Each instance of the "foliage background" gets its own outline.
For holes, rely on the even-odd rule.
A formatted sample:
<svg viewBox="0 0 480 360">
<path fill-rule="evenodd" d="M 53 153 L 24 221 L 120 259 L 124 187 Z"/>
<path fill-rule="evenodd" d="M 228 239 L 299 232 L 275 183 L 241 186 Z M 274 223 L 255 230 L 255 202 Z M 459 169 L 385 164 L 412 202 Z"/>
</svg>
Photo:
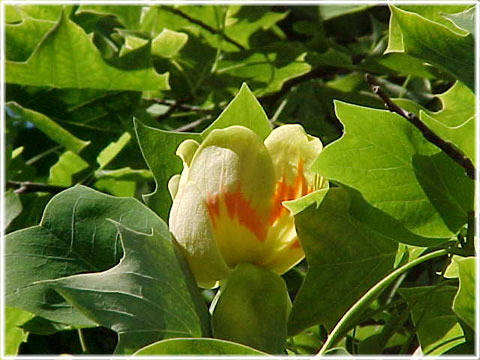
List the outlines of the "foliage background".
<svg viewBox="0 0 480 360">
<path fill-rule="evenodd" d="M 416 114 L 435 131 L 474 160 L 474 131 L 474 9 L 473 5 L 402 6 L 368 5 L 256 6 L 106 6 L 82 5 L 5 5 L 6 105 L 5 140 L 6 178 L 4 231 L 20 237 L 15 231 L 39 224 L 47 202 L 58 192 L 79 183 L 110 195 L 138 198 L 155 191 L 157 181 L 161 191 L 147 203 L 165 220 L 169 206 L 165 182 L 172 171 L 179 170 L 178 160 L 163 160 L 187 134 L 161 138 L 151 128 L 181 133 L 205 131 L 246 82 L 264 109 L 271 126 L 300 122 L 310 134 L 320 137 L 325 146 L 341 138 L 345 126 L 353 129 L 316 164 L 320 173 L 343 187 L 331 193 L 320 203 L 325 213 L 311 207 L 298 215 L 299 233 L 305 236 L 304 249 L 309 247 L 308 237 L 320 237 L 339 244 L 337 249 L 319 253 L 316 247 L 306 250 L 310 268 L 319 267 L 305 281 L 329 267 L 330 275 L 321 279 L 311 292 L 297 297 L 308 267 L 305 261 L 284 276 L 294 307 L 286 349 L 287 353 L 310 354 L 316 352 L 337 320 L 359 296 L 392 269 L 429 251 L 467 237 L 467 212 L 473 208 L 473 184 L 443 153 L 435 157 L 434 168 L 421 160 L 437 154 L 418 134 L 407 139 L 416 147 L 414 172 L 436 183 L 442 178 L 442 188 L 416 183 L 402 192 L 390 191 L 396 179 L 408 176 L 401 172 L 389 176 L 349 176 L 337 164 L 366 164 L 375 169 L 375 153 L 363 153 L 347 158 L 339 150 L 357 145 L 363 140 L 384 141 L 399 155 L 404 150 L 399 142 L 409 130 L 394 117 L 369 110 L 384 108 L 380 99 L 369 90 L 364 78 L 365 72 L 375 74 L 383 90 L 403 107 Z M 464 317 L 451 309 L 459 285 L 458 271 L 448 267 L 451 258 L 441 257 L 414 268 L 387 289 L 345 332 L 338 346 L 352 354 L 410 354 L 420 347 L 424 353 L 473 352 L 473 330 Z M 7 313 L 7 331 L 13 335 L 6 348 L 12 353 L 30 354 L 79 353 L 112 353 L 117 344 L 118 329 L 107 320 L 97 327 L 83 318 L 69 321 L 43 310 L 33 311 L 28 299 L 31 294 L 23 296 L 23 306 L 37 316 L 12 307 Z M 378 189 L 397 194 L 396 202 L 427 192 L 427 206 L 399 216 L 398 208 L 379 205 L 387 196 Z M 115 259 L 99 258 L 97 271 L 108 269 L 120 260 L 121 246 Z M 255 109 L 246 89 L 238 109 Z M 346 269 L 329 261 L 338 257 L 355 265 Z M 333 223 L 331 233 L 320 232 L 314 224 Z M 319 296 L 324 299 L 312 313 L 305 310 Z M 115 203 L 119 213 L 136 205 L 125 200 L 125 204 Z M 340 270 L 348 271 L 344 283 L 331 277 Z M 370 269 L 365 278 L 354 277 L 361 265 Z M 355 282 L 362 282 L 358 290 L 340 298 Z M 215 294 L 204 290 L 202 297 L 208 304 Z M 80 266 L 71 274 L 93 271 Z M 206 334 L 200 326 L 189 335 Z M 103 210 L 94 205 L 94 213 L 105 217 Z M 147 218 L 151 215 L 144 207 L 138 212 Z M 48 223 L 29 231 L 45 231 Z M 350 107 L 334 100 L 367 107 Z M 377 257 L 385 260 L 378 269 Z M 123 226 L 134 226 L 138 218 Z M 337 219 L 344 211 L 346 221 Z M 159 225 L 159 237 L 166 231 Z M 138 119 L 136 132 L 132 118 Z M 396 242 L 384 242 L 389 236 Z M 161 165 L 152 164 L 156 157 Z"/>
</svg>

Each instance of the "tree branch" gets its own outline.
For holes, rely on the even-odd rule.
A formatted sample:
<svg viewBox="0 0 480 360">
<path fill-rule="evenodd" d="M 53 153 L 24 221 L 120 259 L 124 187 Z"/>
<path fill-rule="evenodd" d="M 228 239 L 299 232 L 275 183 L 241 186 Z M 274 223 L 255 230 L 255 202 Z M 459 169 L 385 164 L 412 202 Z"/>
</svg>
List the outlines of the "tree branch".
<svg viewBox="0 0 480 360">
<path fill-rule="evenodd" d="M 442 139 L 432 131 L 414 114 L 406 111 L 394 103 L 387 94 L 385 94 L 373 77 L 369 74 L 365 74 L 366 83 L 370 86 L 371 91 L 380 97 L 389 111 L 396 113 L 404 118 L 417 128 L 427 140 L 435 145 L 445 152 L 450 158 L 462 167 L 463 167 L 468 177 L 475 180 L 476 169 L 470 159 L 465 155 L 451 143 Z"/>
<path fill-rule="evenodd" d="M 176 8 L 169 6 L 163 6 L 162 8 L 187 20 L 192 23 L 196 24 L 209 32 L 213 34 L 219 34 L 228 42 L 232 44 L 241 50 L 245 50 L 245 47 L 224 33 L 197 19 L 193 18 L 187 14 L 184 13 L 180 10 Z"/>
<path fill-rule="evenodd" d="M 6 185 L 7 188 L 13 188 L 15 193 L 20 194 L 24 194 L 38 192 L 45 192 L 55 194 L 67 189 L 68 187 L 52 185 L 40 183 L 35 183 L 27 181 L 20 182 L 18 181 L 8 181 Z"/>
</svg>

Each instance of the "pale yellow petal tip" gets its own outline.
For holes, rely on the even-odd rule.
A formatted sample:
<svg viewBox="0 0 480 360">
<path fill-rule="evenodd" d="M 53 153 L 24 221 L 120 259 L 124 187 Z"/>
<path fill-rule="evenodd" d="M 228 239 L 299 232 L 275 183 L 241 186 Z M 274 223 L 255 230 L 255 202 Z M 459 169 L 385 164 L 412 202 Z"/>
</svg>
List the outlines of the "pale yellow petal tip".
<svg viewBox="0 0 480 360">
<path fill-rule="evenodd" d="M 172 200 L 174 200 L 178 191 L 180 180 L 181 177 L 180 174 L 175 174 L 177 175 L 172 176 L 169 181 L 168 184 L 168 189 L 171 196 Z"/>
<path fill-rule="evenodd" d="M 190 166 L 190 164 L 193 158 L 195 153 L 199 147 L 199 143 L 196 141 L 191 139 L 187 139 L 181 143 L 177 149 L 176 154 L 178 156 L 182 159 L 183 163 L 187 166 Z"/>
</svg>

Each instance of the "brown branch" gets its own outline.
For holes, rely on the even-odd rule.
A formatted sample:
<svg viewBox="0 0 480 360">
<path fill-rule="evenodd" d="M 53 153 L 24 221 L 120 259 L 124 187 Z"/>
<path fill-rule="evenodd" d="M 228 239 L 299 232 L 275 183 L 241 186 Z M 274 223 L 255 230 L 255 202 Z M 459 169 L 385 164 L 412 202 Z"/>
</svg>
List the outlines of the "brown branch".
<svg viewBox="0 0 480 360">
<path fill-rule="evenodd" d="M 417 128 L 427 140 L 435 145 L 445 152 L 450 158 L 462 167 L 463 167 L 468 177 L 475 180 L 476 169 L 470 159 L 465 155 L 451 143 L 442 139 L 427 127 L 415 114 L 408 112 L 397 105 L 391 100 L 389 96 L 385 94 L 373 77 L 369 74 L 365 74 L 366 83 L 370 86 L 371 91 L 380 97 L 389 111 L 396 113 L 404 118 Z"/>
<path fill-rule="evenodd" d="M 40 183 L 35 183 L 27 181 L 19 182 L 21 181 L 8 181 L 6 185 L 7 188 L 13 188 L 15 193 L 20 194 L 24 194 L 38 192 L 45 192 L 55 194 L 67 189 L 67 187 L 52 185 Z"/>
<path fill-rule="evenodd" d="M 184 13 L 180 10 L 171 6 L 163 6 L 162 8 L 187 20 L 192 23 L 196 24 L 209 32 L 213 34 L 219 34 L 228 42 L 234 45 L 241 50 L 245 50 L 245 47 L 239 43 L 222 32 L 201 21 L 197 19 L 193 18 L 187 14 Z"/>
</svg>

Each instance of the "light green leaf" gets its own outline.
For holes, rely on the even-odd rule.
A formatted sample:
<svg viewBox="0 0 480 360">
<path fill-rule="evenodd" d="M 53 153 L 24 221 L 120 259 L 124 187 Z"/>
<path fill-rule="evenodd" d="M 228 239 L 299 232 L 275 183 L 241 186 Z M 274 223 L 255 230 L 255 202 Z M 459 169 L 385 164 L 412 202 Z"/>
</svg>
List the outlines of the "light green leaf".
<svg viewBox="0 0 480 360">
<path fill-rule="evenodd" d="M 348 5 L 344 4 L 342 5 L 321 5 L 318 7 L 318 11 L 324 21 L 332 19 L 337 17 L 362 11 L 372 6 L 370 5 Z"/>
<path fill-rule="evenodd" d="M 475 36 L 476 33 L 475 28 L 475 15 L 476 9 L 474 5 L 468 9 L 458 13 L 442 14 L 443 17 L 449 20 L 458 28 L 466 31 Z"/>
<path fill-rule="evenodd" d="M 101 273 L 76 275 L 54 281 L 53 286 L 59 293 L 83 313 L 95 322 L 116 331 L 119 337 L 119 342 L 115 351 L 116 354 L 131 354 L 146 345 L 162 339 L 176 337 L 199 337 L 209 334 L 209 315 L 200 295 L 186 263 L 178 249 L 174 247 L 166 226 L 158 217 L 156 226 L 160 231 L 153 229 L 148 233 L 136 232 L 116 223 L 124 250 L 124 255 L 117 266 Z"/>
<path fill-rule="evenodd" d="M 5 351 L 5 355 L 10 356 L 14 356 L 18 354 L 18 348 L 21 343 L 26 340 L 28 334 L 23 331 L 19 326 L 33 317 L 34 315 L 30 313 L 20 309 L 6 306 L 4 310 L 5 311 L 4 330 L 5 337 L 4 340 Z"/>
<path fill-rule="evenodd" d="M 5 54 L 6 60 L 15 61 L 26 61 L 35 49 L 47 32 L 54 27 L 56 23 L 52 21 L 34 19 L 30 18 L 27 18 L 16 24 L 5 24 Z"/>
<path fill-rule="evenodd" d="M 100 179 L 93 184 L 94 188 L 100 191 L 114 196 L 121 197 L 134 197 L 135 195 L 136 186 L 135 182 L 131 181 L 120 181 L 113 179 Z"/>
<path fill-rule="evenodd" d="M 74 176 L 84 170 L 88 168 L 88 163 L 79 156 L 69 150 L 60 155 L 59 160 L 50 168 L 50 172 L 48 180 L 48 184 L 63 186 L 72 186 L 75 182 Z"/>
<path fill-rule="evenodd" d="M 141 48 L 148 44 L 149 40 L 134 36 L 125 36 L 125 42 L 119 53 L 120 58 L 121 57 L 133 51 Z"/>
<path fill-rule="evenodd" d="M 111 143 L 104 149 L 100 152 L 97 158 L 97 162 L 99 165 L 99 170 L 101 170 L 107 166 L 124 148 L 129 142 L 131 138 L 131 136 L 128 132 L 124 132 L 119 138 L 116 142 Z"/>
<path fill-rule="evenodd" d="M 424 355 L 439 355 L 444 353 L 454 347 L 465 342 L 463 332 L 456 316 L 451 308 L 452 301 L 456 291 L 456 287 L 448 286 L 440 287 L 430 286 L 425 287 L 407 288 L 399 290 L 400 294 L 407 300 L 411 310 L 411 315 L 416 328 L 416 332 Z"/>
<path fill-rule="evenodd" d="M 4 6 L 5 14 L 5 23 L 8 24 L 14 23 L 21 22 L 23 19 L 19 10 L 18 10 L 16 5 L 5 4 Z"/>
<path fill-rule="evenodd" d="M 136 120 L 134 121 L 138 141 L 144 158 L 155 179 L 156 187 L 155 192 L 143 196 L 143 198 L 151 209 L 153 209 L 164 220 L 168 219 L 168 215 L 172 202 L 171 198 L 168 192 L 168 181 L 172 176 L 181 172 L 182 168 L 182 162 L 175 153 L 181 142 L 187 139 L 201 140 L 200 134 L 186 133 L 178 133 L 165 131 L 147 126 Z"/>
<path fill-rule="evenodd" d="M 60 145 L 73 152 L 78 153 L 87 146 L 91 142 L 81 140 L 48 117 L 38 112 L 25 108 L 14 102 L 9 102 L 5 104 L 7 116 L 15 120 L 20 120 L 31 123 L 51 139 Z"/>
<path fill-rule="evenodd" d="M 458 272 L 460 284 L 459 288 L 454 300 L 453 307 L 453 311 L 474 330 L 475 328 L 475 307 L 478 303 L 475 299 L 475 257 L 470 257 L 466 258 L 456 258 L 455 261 L 458 267 Z"/>
<path fill-rule="evenodd" d="M 40 225 L 24 229 L 6 235 L 5 266 L 5 298 L 7 306 L 15 306 L 52 320 L 70 324 L 92 326 L 93 322 L 74 309 L 59 296 L 56 292 L 37 282 L 85 272 L 103 271 L 115 265 L 122 255 L 122 251 L 115 226 L 106 219 L 112 219 L 137 230 L 146 232 L 153 228 L 168 235 L 168 231 L 165 226 L 152 211 L 133 198 L 115 198 L 82 186 L 76 186 L 53 197 L 45 208 Z"/>
<path fill-rule="evenodd" d="M 460 82 L 456 82 L 450 89 L 437 96 L 442 104 L 442 109 L 436 112 L 432 112 L 427 110 L 420 111 L 420 119 L 434 132 L 443 139 L 452 143 L 475 163 L 475 95 L 470 89 Z"/>
<path fill-rule="evenodd" d="M 92 38 L 85 33 L 82 28 L 77 25 L 63 14 L 57 25 L 42 41 L 26 62 L 5 61 L 6 82 L 24 85 L 45 86 L 64 88 L 87 88 L 111 90 L 134 90 L 139 91 L 168 89 L 168 74 L 160 75 L 151 67 L 137 70 L 123 71 L 113 67 L 104 62 L 99 51 L 92 42 Z"/>
<path fill-rule="evenodd" d="M 172 31 L 173 30 L 164 29 L 161 33 L 152 40 L 151 51 L 153 55 L 165 58 L 170 58 L 177 54 L 183 47 L 186 43 L 188 39 L 188 35 L 184 33 Z"/>
<path fill-rule="evenodd" d="M 396 6 L 390 6 L 391 11 L 390 36 L 387 52 L 396 51 L 405 52 L 410 55 L 420 58 L 432 64 L 445 71 L 466 84 L 470 89 L 474 90 L 474 52 L 474 41 L 472 35 L 467 35 L 442 16 L 440 8 L 432 6 L 422 8 L 429 8 L 429 19 L 416 12 L 408 11 Z"/>
<path fill-rule="evenodd" d="M 3 195 L 4 197 L 5 211 L 3 220 L 2 225 L 3 230 L 7 229 L 14 219 L 20 215 L 23 209 L 23 207 L 18 194 L 15 193 L 11 190 L 5 191 Z"/>
<path fill-rule="evenodd" d="M 50 5 L 25 4 L 17 5 L 17 11 L 19 11 L 24 19 L 29 18 L 45 20 L 53 21 L 57 22 L 61 16 L 62 10 L 68 13 L 71 6 L 60 5 L 56 5 L 48 4 Z"/>
<path fill-rule="evenodd" d="M 439 149 L 424 139 L 420 132 L 407 121 L 398 115 L 384 110 L 379 110 L 335 102 L 337 116 L 346 128 L 342 138 L 326 147 L 312 166 L 312 170 L 316 171 L 328 179 L 358 190 L 367 202 L 382 212 L 391 216 L 414 234 L 425 237 L 438 238 L 438 244 L 454 234 L 467 222 L 467 213 L 473 206 L 474 185 L 461 168 Z M 409 242 L 414 245 L 425 246 L 425 244 Z"/>
<path fill-rule="evenodd" d="M 148 356 L 169 355 L 173 355 L 177 356 L 182 355 L 196 355 L 200 356 L 211 355 L 239 355 L 268 356 L 267 354 L 246 346 L 228 341 L 208 338 L 189 338 L 185 339 L 179 338 L 174 339 L 168 339 L 147 346 L 136 352 L 133 356 Z"/>
<path fill-rule="evenodd" d="M 202 137 L 205 138 L 212 130 L 225 128 L 234 125 L 240 125 L 251 129 L 264 140 L 272 130 L 272 128 L 268 121 L 267 115 L 253 93 L 251 91 L 246 83 L 243 83 L 239 92 L 215 121 L 206 129 L 202 133 Z"/>
<path fill-rule="evenodd" d="M 294 302 L 288 325 L 289 334 L 295 334 L 308 327 L 318 324 L 323 324 L 329 331 L 333 327 L 350 306 L 354 303 L 374 284 L 392 270 L 398 243 L 389 237 L 384 236 L 356 219 L 351 214 L 353 210 L 349 194 L 345 189 L 334 188 L 322 191 L 327 193 L 323 196 L 312 197 L 312 204 L 303 211 L 295 215 L 295 222 L 299 239 L 304 250 L 309 268 L 306 277 Z"/>
<path fill-rule="evenodd" d="M 120 4 L 114 5 L 88 5 L 84 4 L 80 5 L 75 14 L 90 13 L 101 14 L 107 16 L 115 16 L 126 28 L 131 29 L 137 29 L 140 21 L 142 10 L 142 6 L 138 5 L 131 6 L 127 5 Z"/>
<path fill-rule="evenodd" d="M 132 181 L 139 182 L 151 180 L 153 179 L 153 175 L 149 170 L 143 169 L 133 169 L 129 167 L 125 167 L 120 169 L 110 170 L 97 170 L 95 173 L 95 177 L 98 179 L 110 179 L 120 181 Z"/>
<path fill-rule="evenodd" d="M 214 337 L 239 343 L 273 354 L 283 354 L 287 333 L 287 319 L 291 304 L 285 283 L 280 276 L 260 267 L 246 263 L 239 264 L 229 276 L 227 282 L 220 290 L 220 296 L 214 308 L 212 316 L 212 329 Z"/>
<path fill-rule="evenodd" d="M 247 48 L 250 48 L 249 39 L 252 34 L 260 30 L 265 30 L 269 29 L 288 15 L 288 11 L 283 13 L 270 11 L 270 7 L 264 6 L 260 7 L 244 6 L 236 6 L 234 5 L 227 8 L 227 17 L 225 23 L 225 34 Z"/>
</svg>

